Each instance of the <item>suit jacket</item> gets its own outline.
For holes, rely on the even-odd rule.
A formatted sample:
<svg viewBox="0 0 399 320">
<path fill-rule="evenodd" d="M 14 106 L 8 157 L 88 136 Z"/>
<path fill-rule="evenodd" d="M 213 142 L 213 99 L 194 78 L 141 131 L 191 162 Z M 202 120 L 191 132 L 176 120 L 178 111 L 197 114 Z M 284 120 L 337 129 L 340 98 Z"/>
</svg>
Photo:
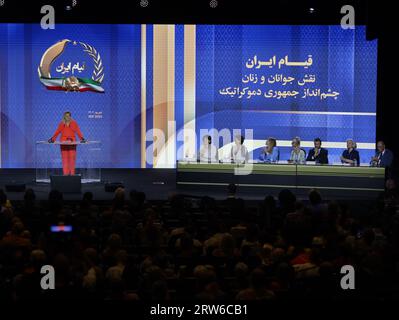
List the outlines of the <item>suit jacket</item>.
<svg viewBox="0 0 399 320">
<path fill-rule="evenodd" d="M 352 149 L 350 153 L 348 149 L 345 149 L 342 154 L 342 157 L 346 159 L 352 160 L 356 160 L 356 166 L 360 166 L 360 157 L 359 153 L 356 149 Z"/>
<path fill-rule="evenodd" d="M 76 121 L 75 120 L 71 120 L 70 124 L 68 126 L 61 121 L 56 131 L 52 137 L 52 141 L 53 139 L 54 141 L 61 132 L 60 142 L 71 140 L 69 141 L 76 141 L 76 134 L 78 135 L 79 139 L 83 139 L 83 136 Z"/>
<path fill-rule="evenodd" d="M 320 148 L 319 153 L 315 158 L 315 150 L 313 147 L 309 152 L 307 157 L 306 160 L 307 161 L 314 161 L 317 163 L 324 164 L 328 164 L 328 150 L 323 148 Z"/>
<path fill-rule="evenodd" d="M 379 163 L 377 164 L 381 167 L 386 167 L 384 168 L 390 167 L 392 166 L 393 160 L 393 153 L 391 150 L 387 149 L 386 148 L 383 154 L 382 154 L 379 152 L 377 152 L 375 156 L 379 158 Z"/>
</svg>

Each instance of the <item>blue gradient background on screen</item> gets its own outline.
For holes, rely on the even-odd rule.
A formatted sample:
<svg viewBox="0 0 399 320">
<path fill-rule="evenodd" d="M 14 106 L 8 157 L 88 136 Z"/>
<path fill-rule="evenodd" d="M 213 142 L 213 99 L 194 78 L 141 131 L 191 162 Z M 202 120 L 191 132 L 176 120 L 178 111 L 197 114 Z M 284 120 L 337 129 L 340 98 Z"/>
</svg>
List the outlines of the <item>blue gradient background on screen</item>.
<svg viewBox="0 0 399 320">
<path fill-rule="evenodd" d="M 221 26 L 199 25 L 197 29 L 197 60 L 196 107 L 197 129 L 207 127 L 207 123 L 219 130 L 224 128 L 253 129 L 254 139 L 265 140 L 269 135 L 281 140 L 289 140 L 298 135 L 302 141 L 312 141 L 316 137 L 320 137 L 323 141 L 336 142 L 344 142 L 348 138 L 352 138 L 359 143 L 375 143 L 376 117 L 360 115 L 327 115 L 267 113 L 261 111 L 305 111 L 328 112 L 359 112 L 376 113 L 377 40 L 367 42 L 365 26 L 357 26 L 355 30 L 344 30 L 339 26 L 247 26 L 235 25 Z M 226 87 L 247 86 L 241 83 L 242 77 L 248 73 L 269 74 L 281 73 L 301 78 L 306 74 L 316 74 L 316 83 L 308 88 L 320 88 L 324 92 L 329 88 L 340 93 L 337 100 L 331 99 L 321 100 L 317 98 L 302 99 L 293 97 L 279 100 L 265 98 L 261 96 L 241 99 L 220 95 L 218 90 Z M 257 55 L 258 59 L 267 60 L 274 55 L 279 59 L 288 55 L 290 61 L 305 61 L 310 53 L 314 62 L 307 70 L 302 67 L 288 67 L 268 69 L 247 69 L 245 65 L 248 59 Z M 330 162 L 338 162 L 342 149 L 329 149 Z M 375 151 L 360 149 L 361 162 L 368 162 Z M 276 84 L 266 85 L 268 89 L 285 90 L 293 90 L 288 84 L 284 86 Z M 282 148 L 282 159 L 288 159 L 290 148 Z M 254 157 L 258 156 L 260 150 L 254 150 Z"/>
</svg>

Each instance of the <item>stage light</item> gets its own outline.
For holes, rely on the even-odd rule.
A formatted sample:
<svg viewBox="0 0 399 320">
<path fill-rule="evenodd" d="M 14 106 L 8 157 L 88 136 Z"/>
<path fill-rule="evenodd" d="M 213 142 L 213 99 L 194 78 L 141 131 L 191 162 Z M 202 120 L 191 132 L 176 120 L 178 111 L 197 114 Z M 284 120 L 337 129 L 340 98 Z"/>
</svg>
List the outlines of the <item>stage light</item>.
<svg viewBox="0 0 399 320">
<path fill-rule="evenodd" d="M 140 0 L 140 6 L 143 7 L 147 7 L 149 5 L 149 1 L 147 0 Z"/>
<path fill-rule="evenodd" d="M 5 0 L 0 0 L 0 7 L 4 6 L 5 2 Z"/>
<path fill-rule="evenodd" d="M 71 1 L 67 1 L 71 4 L 66 5 L 65 8 L 66 11 L 70 11 L 75 7 L 77 6 L 77 0 L 73 0 Z"/>
<path fill-rule="evenodd" d="M 218 5 L 218 1 L 216 0 L 211 0 L 209 4 L 211 8 L 216 8 Z"/>
<path fill-rule="evenodd" d="M 309 13 L 314 13 L 315 12 L 315 8 L 311 7 L 309 9 Z"/>
</svg>

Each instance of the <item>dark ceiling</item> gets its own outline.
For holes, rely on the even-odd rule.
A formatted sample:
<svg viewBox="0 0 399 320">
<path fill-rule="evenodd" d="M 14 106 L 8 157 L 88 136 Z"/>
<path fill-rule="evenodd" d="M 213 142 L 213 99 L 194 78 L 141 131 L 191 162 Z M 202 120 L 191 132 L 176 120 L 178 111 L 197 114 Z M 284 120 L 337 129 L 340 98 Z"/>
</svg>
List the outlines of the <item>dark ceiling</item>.
<svg viewBox="0 0 399 320">
<path fill-rule="evenodd" d="M 37 0 L 33 1 L 13 0 L 4 0 L 4 5 L 0 7 L 0 22 L 39 22 L 41 17 L 40 9 L 42 5 L 49 4 L 54 6 L 56 14 L 56 22 L 67 23 L 161 23 L 230 24 L 339 24 L 342 16 L 340 10 L 343 5 L 351 4 L 355 9 L 356 17 L 356 24 L 367 24 L 374 19 L 379 7 L 375 1 L 338 1 L 324 0 L 312 1 L 308 0 L 296 1 L 281 0 L 277 1 L 259 0 L 217 0 L 216 8 L 211 8 L 210 2 L 215 0 L 109 0 L 102 1 L 86 0 L 76 0 L 76 6 L 73 6 L 73 0 Z M 147 7 L 141 7 L 140 3 L 148 3 Z"/>
</svg>

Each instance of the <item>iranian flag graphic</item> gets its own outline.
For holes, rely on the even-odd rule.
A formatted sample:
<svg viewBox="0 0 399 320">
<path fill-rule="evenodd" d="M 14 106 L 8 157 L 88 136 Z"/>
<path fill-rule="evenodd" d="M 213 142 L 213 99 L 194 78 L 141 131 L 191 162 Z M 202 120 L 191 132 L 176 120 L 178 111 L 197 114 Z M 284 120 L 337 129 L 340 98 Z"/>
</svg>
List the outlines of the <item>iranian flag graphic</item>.
<svg viewBox="0 0 399 320">
<path fill-rule="evenodd" d="M 100 83 L 89 78 L 66 77 L 64 78 L 52 78 L 40 77 L 41 83 L 49 90 L 73 91 L 77 91 L 82 92 L 89 91 L 101 93 L 104 93 L 104 89 L 102 88 Z"/>
</svg>

